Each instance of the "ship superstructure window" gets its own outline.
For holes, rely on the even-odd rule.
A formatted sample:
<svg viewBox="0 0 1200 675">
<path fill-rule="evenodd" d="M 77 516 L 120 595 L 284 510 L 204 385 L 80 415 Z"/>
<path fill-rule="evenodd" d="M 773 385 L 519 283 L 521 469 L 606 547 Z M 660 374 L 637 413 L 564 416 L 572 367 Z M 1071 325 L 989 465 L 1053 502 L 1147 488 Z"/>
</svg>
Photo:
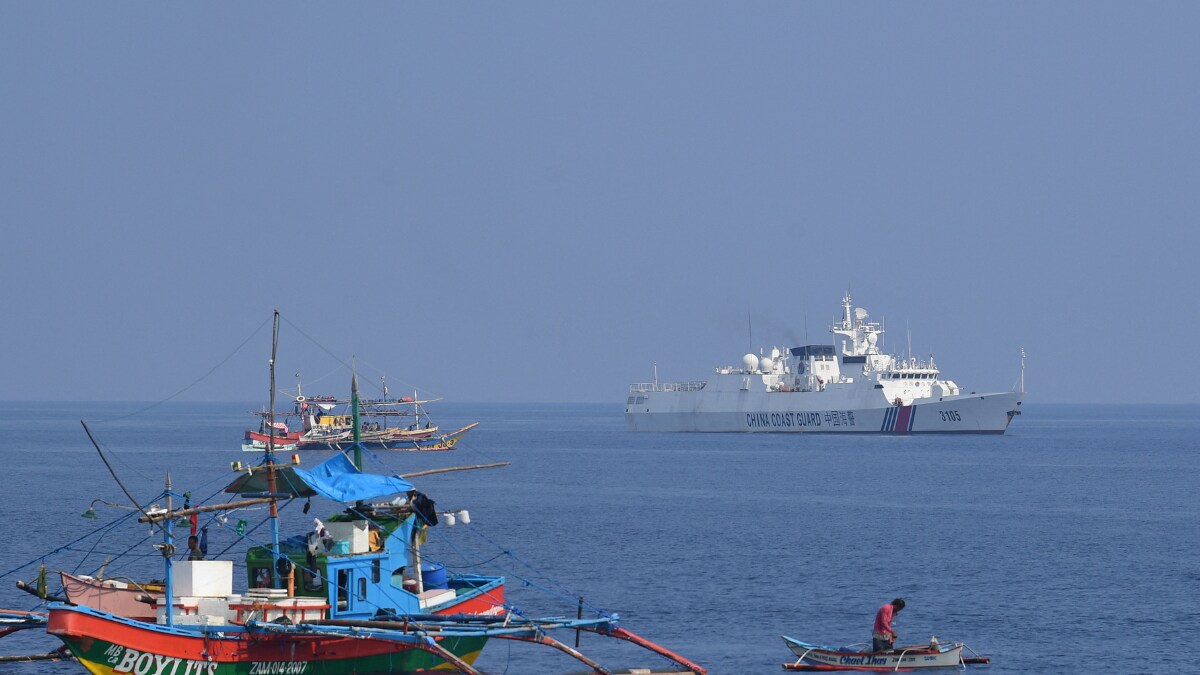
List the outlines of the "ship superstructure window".
<svg viewBox="0 0 1200 675">
<path fill-rule="evenodd" d="M 836 359 L 834 345 L 807 345 L 805 346 L 792 348 L 790 351 L 793 356 L 803 360 L 810 358 L 817 361 L 831 361 Z"/>
</svg>

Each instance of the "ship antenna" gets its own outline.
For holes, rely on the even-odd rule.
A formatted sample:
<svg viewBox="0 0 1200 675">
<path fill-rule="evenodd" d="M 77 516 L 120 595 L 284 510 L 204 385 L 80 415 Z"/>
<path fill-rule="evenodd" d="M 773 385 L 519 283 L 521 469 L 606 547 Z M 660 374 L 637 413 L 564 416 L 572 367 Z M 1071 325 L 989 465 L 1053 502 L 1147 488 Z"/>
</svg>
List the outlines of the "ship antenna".
<svg viewBox="0 0 1200 675">
<path fill-rule="evenodd" d="M 911 329 L 908 320 L 906 320 L 907 349 L 908 354 L 908 358 L 911 362 L 912 357 L 911 336 Z"/>
<path fill-rule="evenodd" d="M 658 387 L 658 379 L 657 364 L 657 360 L 653 361 L 654 383 L 654 390 L 657 391 Z"/>
<path fill-rule="evenodd" d="M 751 314 L 749 311 L 747 316 L 748 320 L 748 328 L 749 352 L 753 353 L 754 349 L 753 345 L 752 328 Z"/>
<path fill-rule="evenodd" d="M 1026 392 L 1025 387 L 1025 359 L 1026 355 L 1023 346 L 1020 350 L 1020 393 L 1024 394 Z"/>
</svg>

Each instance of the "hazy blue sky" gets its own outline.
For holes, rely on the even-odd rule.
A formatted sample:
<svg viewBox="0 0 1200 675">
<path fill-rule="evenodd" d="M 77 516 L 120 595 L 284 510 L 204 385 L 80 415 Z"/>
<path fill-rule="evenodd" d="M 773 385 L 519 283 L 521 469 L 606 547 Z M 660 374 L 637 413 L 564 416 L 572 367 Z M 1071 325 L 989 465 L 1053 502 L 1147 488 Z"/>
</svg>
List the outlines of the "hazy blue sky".
<svg viewBox="0 0 1200 675">
<path fill-rule="evenodd" d="M 345 392 L 335 359 L 358 355 L 365 380 L 409 383 L 458 401 L 609 401 L 621 409 L 629 382 L 650 380 L 655 359 L 662 379 L 698 379 L 745 354 L 749 313 L 757 347 L 824 341 L 844 290 L 889 326 L 889 347 L 934 355 L 945 373 L 968 390 L 1008 390 L 1017 379 L 1019 347 L 1027 349 L 1030 402 L 1198 403 L 1194 352 L 1200 318 L 1195 264 L 1200 210 L 1200 4 L 1196 3 L 1021 2 L 157 3 L 7 2 L 0 4 L 0 184 L 3 398 L 156 400 L 177 392 L 235 353 L 182 399 L 264 399 L 269 334 L 265 329 L 234 353 L 277 306 L 287 318 L 280 347 L 281 386 L 298 370 L 316 391 Z"/>
</svg>

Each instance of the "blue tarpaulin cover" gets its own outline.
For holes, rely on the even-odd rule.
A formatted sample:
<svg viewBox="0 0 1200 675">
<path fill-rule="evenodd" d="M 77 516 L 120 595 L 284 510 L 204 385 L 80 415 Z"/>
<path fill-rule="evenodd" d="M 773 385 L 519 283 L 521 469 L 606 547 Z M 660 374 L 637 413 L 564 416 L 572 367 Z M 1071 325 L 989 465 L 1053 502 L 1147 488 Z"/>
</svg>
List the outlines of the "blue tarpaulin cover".
<svg viewBox="0 0 1200 675">
<path fill-rule="evenodd" d="M 281 467 L 276 470 L 277 492 L 286 493 L 299 497 L 321 496 L 338 502 L 351 502 L 405 492 L 413 489 L 413 485 L 401 477 L 362 473 L 344 453 L 338 453 L 309 470 L 293 467 Z M 263 492 L 267 490 L 266 470 L 260 469 L 249 475 L 241 476 L 226 488 L 225 492 L 241 494 Z"/>
</svg>

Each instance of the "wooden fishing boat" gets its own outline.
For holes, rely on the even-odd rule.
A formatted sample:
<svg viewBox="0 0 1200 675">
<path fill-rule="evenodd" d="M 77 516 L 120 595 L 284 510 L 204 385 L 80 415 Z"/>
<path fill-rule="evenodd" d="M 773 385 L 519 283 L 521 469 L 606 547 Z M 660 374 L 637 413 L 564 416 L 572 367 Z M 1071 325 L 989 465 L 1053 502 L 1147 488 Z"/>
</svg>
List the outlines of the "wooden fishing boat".
<svg viewBox="0 0 1200 675">
<path fill-rule="evenodd" d="M 69 603 L 93 608 L 97 610 L 133 619 L 145 621 L 154 621 L 156 617 L 154 602 L 162 600 L 163 588 L 162 583 L 152 584 L 140 584 L 130 580 L 100 579 L 84 575 L 75 575 L 65 572 L 60 572 L 64 594 Z"/>
<path fill-rule="evenodd" d="M 265 452 L 270 441 L 254 439 L 243 443 L 240 448 L 244 452 Z M 274 451 L 284 453 L 296 451 L 300 447 L 296 443 L 282 443 L 277 441 L 274 447 Z"/>
<path fill-rule="evenodd" d="M 15 584 L 17 588 L 45 601 L 62 602 L 90 607 L 129 618 L 155 621 L 154 603 L 162 600 L 164 587 L 161 581 L 141 583 L 128 579 L 103 578 L 103 572 L 98 576 L 78 575 L 62 571 L 58 573 L 62 586 L 62 595 L 52 595 L 47 586 L 47 571 L 43 564 L 36 582 L 29 583 L 19 580 Z"/>
<path fill-rule="evenodd" d="M 706 675 L 704 668 L 621 627 L 615 614 L 596 611 L 595 616 L 530 618 L 506 603 L 504 577 L 446 572 L 445 568 L 422 558 L 421 546 L 431 528 L 440 523 L 434 504 L 402 476 L 363 473 L 361 443 L 354 443 L 352 456 L 339 452 L 310 469 L 301 469 L 298 454 L 286 463 L 277 462 L 272 441 L 258 466 L 230 465 L 238 475 L 224 491 L 239 498 L 222 504 L 176 507 L 180 499 L 168 475 L 163 493 L 164 509 L 143 510 L 126 489 L 126 495 L 143 514 L 138 521 L 159 529 L 165 570 L 163 595 L 154 602 L 154 619 L 136 619 L 88 606 L 53 603 L 42 617 L 0 614 L 22 628 L 44 625 L 92 675 L 415 675 L 432 671 L 482 675 L 472 664 L 489 641 L 496 639 L 523 641 L 553 647 L 583 662 L 594 672 L 612 672 L 551 635 L 556 631 L 584 631 L 628 641 L 674 661 L 678 671 Z M 176 522 L 199 513 L 240 509 L 256 503 L 269 505 L 270 542 L 246 551 L 244 589 L 234 593 L 233 560 L 176 560 Z M 318 497 L 346 505 L 346 510 L 299 537 L 282 539 L 279 532 L 279 501 Z M 358 436 L 357 385 L 352 379 L 352 411 Z M 485 466 L 422 471 L 414 476 Z M 270 388 L 274 393 L 274 348 Z M 460 522 L 469 523 L 464 510 L 458 512 Z"/>
<path fill-rule="evenodd" d="M 922 645 L 898 646 L 889 652 L 878 652 L 856 651 L 849 647 L 832 647 L 811 644 L 785 636 L 781 636 L 789 648 L 798 657 L 794 663 L 784 663 L 784 669 L 795 671 L 842 671 L 846 670 L 907 672 L 917 670 L 944 668 L 962 668 L 971 663 L 977 664 L 990 662 L 986 657 L 963 657 L 965 645 L 961 643 L 940 644 L 935 641 Z"/>
</svg>

